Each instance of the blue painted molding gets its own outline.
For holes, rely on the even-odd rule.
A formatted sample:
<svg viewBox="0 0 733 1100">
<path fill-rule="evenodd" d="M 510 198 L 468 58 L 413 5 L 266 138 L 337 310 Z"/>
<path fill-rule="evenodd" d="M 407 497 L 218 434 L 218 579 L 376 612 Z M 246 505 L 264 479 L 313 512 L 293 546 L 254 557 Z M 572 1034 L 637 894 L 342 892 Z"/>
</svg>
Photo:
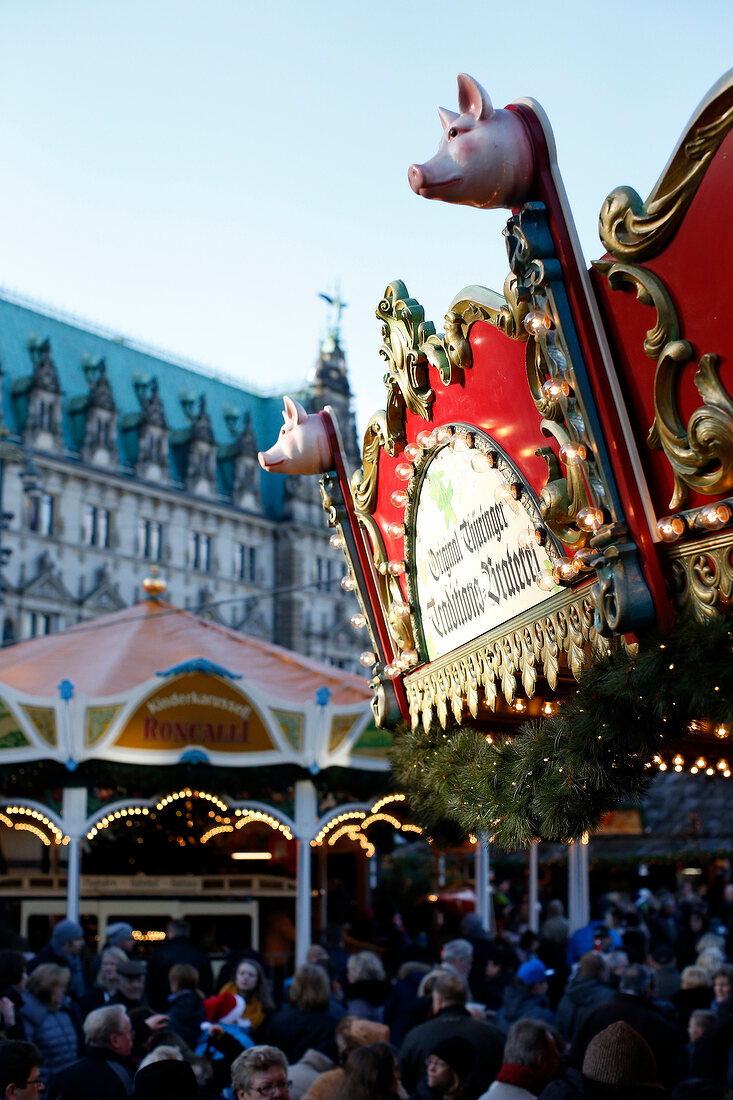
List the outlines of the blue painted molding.
<svg viewBox="0 0 733 1100">
<path fill-rule="evenodd" d="M 163 671 L 157 671 L 156 676 L 165 678 L 192 672 L 200 672 L 206 675 L 213 675 L 234 680 L 242 679 L 242 674 L 234 673 L 215 663 L 203 657 L 191 659 L 180 664 Z"/>
</svg>

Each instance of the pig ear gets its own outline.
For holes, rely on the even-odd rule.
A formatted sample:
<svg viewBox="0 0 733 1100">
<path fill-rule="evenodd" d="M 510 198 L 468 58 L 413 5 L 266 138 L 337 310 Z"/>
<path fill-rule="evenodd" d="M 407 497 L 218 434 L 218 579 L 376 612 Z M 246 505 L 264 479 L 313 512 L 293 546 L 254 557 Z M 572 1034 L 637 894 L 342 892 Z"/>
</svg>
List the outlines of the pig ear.
<svg viewBox="0 0 733 1100">
<path fill-rule="evenodd" d="M 306 419 L 307 415 L 305 410 L 300 403 L 284 394 L 284 408 L 283 417 L 286 424 L 292 424 L 301 423 Z"/>
<path fill-rule="evenodd" d="M 479 83 L 467 74 L 458 74 L 459 111 L 463 114 L 468 113 L 478 120 L 487 120 L 493 115 L 494 109 L 490 97 Z"/>
<path fill-rule="evenodd" d="M 444 130 L 447 128 L 460 117 L 459 114 L 444 108 L 438 108 L 438 113 Z"/>
</svg>

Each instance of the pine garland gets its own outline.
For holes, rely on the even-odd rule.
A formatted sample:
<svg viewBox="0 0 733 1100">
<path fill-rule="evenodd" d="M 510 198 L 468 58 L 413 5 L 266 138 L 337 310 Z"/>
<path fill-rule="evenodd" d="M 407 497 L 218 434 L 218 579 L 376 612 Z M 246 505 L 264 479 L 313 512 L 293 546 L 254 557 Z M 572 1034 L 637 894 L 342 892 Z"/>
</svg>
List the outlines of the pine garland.
<svg viewBox="0 0 733 1100">
<path fill-rule="evenodd" d="M 690 722 L 703 718 L 717 725 L 733 723 L 733 627 L 729 619 L 717 618 L 705 623 L 683 621 L 668 632 L 653 632 L 642 638 L 635 656 L 620 648 L 585 670 L 575 693 L 549 718 L 525 722 L 514 735 L 489 741 L 485 733 L 465 725 L 443 730 L 435 723 L 426 734 L 420 729 L 398 731 L 390 758 L 395 776 L 409 796 L 416 817 L 430 834 L 446 818 L 466 833 L 488 834 L 499 847 L 511 851 L 537 838 L 561 843 L 595 829 L 604 815 L 622 801 L 638 801 L 649 783 L 651 762 L 656 754 L 690 732 Z"/>
</svg>

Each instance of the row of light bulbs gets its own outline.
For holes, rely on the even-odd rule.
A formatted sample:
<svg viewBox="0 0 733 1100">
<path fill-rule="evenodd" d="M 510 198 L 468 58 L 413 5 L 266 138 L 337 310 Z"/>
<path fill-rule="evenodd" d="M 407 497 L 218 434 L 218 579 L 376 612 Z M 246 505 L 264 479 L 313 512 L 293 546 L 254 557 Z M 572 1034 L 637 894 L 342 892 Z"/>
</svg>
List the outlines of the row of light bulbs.
<svg viewBox="0 0 733 1100">
<path fill-rule="evenodd" d="M 176 792 L 172 793 L 160 800 L 156 806 L 156 809 L 161 810 L 176 800 L 195 798 L 210 802 L 225 813 L 229 807 L 218 797 L 207 792 L 186 788 Z"/>
<path fill-rule="evenodd" d="M 236 823 L 235 828 L 240 829 L 251 823 L 260 823 L 268 825 L 274 831 L 281 832 L 287 841 L 293 839 L 293 835 L 288 825 L 281 822 L 273 816 L 264 812 L 242 809 L 237 809 L 235 815 L 240 818 Z"/>
<path fill-rule="evenodd" d="M 69 843 L 69 837 L 64 835 L 63 831 L 49 818 L 40 811 L 32 808 L 18 805 L 6 805 L 5 810 L 7 814 L 16 814 L 22 817 L 30 817 L 32 821 L 37 821 L 52 833 L 54 841 L 56 845 L 65 845 Z M 11 827 L 20 828 L 22 823 L 10 822 Z M 9 821 L 6 817 L 5 822 Z"/>
<path fill-rule="evenodd" d="M 703 756 L 699 756 L 686 766 L 684 757 L 678 753 L 672 758 L 671 762 L 666 761 L 658 754 L 653 757 L 652 764 L 656 765 L 659 771 L 664 772 L 672 768 L 677 774 L 686 771 L 694 775 L 702 773 L 709 777 L 718 774 L 730 779 L 732 773 L 728 761 L 722 758 L 714 765 Z"/>
<path fill-rule="evenodd" d="M 708 504 L 696 511 L 664 517 L 657 522 L 657 531 L 661 540 L 668 543 L 675 542 L 688 531 L 700 530 L 718 530 L 728 525 L 733 517 L 733 510 L 727 502 Z"/>
</svg>

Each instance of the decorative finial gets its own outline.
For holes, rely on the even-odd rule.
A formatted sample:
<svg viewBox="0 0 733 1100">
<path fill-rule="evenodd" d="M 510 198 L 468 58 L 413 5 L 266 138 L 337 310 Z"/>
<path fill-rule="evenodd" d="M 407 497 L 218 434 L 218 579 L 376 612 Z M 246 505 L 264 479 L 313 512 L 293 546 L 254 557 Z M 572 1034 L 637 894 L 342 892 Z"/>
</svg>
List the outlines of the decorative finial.
<svg viewBox="0 0 733 1100">
<path fill-rule="evenodd" d="M 318 296 L 329 304 L 331 308 L 326 339 L 324 343 L 324 350 L 331 351 L 340 345 L 341 327 L 341 314 L 348 304 L 341 298 L 339 284 L 337 283 L 333 296 L 319 291 Z"/>
<path fill-rule="evenodd" d="M 158 566 L 151 566 L 150 575 L 145 577 L 142 583 L 143 590 L 144 590 L 148 599 L 153 600 L 159 599 L 163 594 L 167 587 L 167 583 L 159 574 Z"/>
</svg>

